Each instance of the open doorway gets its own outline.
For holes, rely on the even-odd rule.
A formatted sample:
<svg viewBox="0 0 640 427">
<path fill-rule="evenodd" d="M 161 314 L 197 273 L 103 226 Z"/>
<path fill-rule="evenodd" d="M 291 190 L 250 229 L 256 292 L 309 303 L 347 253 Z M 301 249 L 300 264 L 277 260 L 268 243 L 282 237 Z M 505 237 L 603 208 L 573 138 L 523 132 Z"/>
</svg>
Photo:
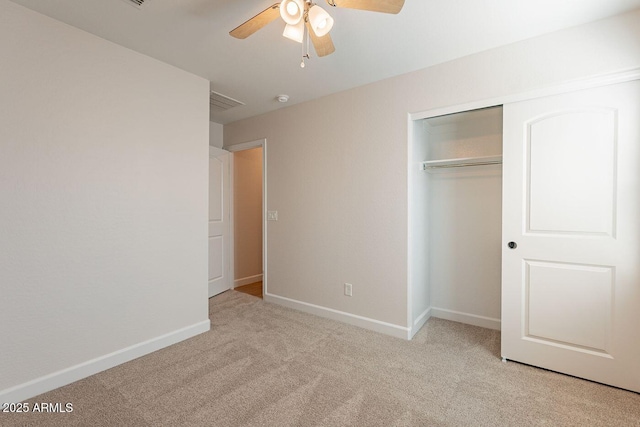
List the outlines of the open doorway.
<svg viewBox="0 0 640 427">
<path fill-rule="evenodd" d="M 238 291 L 262 298 L 264 286 L 264 255 L 263 250 L 264 230 L 264 147 L 263 140 L 229 148 L 233 151 L 232 170 L 232 210 L 231 214 L 232 230 L 232 256 L 233 288 Z"/>
</svg>

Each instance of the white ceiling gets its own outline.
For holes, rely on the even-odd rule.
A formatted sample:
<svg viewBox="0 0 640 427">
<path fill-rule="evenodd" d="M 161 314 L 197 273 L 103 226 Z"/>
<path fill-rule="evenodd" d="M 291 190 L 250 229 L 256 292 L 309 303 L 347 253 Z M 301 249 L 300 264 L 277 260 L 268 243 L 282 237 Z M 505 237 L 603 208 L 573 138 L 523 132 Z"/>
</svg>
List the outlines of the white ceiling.
<svg viewBox="0 0 640 427">
<path fill-rule="evenodd" d="M 304 69 L 300 68 L 301 46 L 281 36 L 284 25 L 279 19 L 245 40 L 239 40 L 227 35 L 230 30 L 278 0 L 147 0 L 139 10 L 126 0 L 11 0 L 17 3 L 69 24 L 208 79 L 212 89 L 247 104 L 222 112 L 212 111 L 211 120 L 223 124 L 415 70 L 513 42 L 626 12 L 640 7 L 639 0 L 407 0 L 401 14 L 393 15 L 328 7 L 323 0 L 315 0 L 335 18 L 335 24 L 331 34 L 337 51 L 323 59 L 312 56 Z M 278 94 L 290 95 L 289 104 L 281 104 L 275 99 Z"/>
</svg>

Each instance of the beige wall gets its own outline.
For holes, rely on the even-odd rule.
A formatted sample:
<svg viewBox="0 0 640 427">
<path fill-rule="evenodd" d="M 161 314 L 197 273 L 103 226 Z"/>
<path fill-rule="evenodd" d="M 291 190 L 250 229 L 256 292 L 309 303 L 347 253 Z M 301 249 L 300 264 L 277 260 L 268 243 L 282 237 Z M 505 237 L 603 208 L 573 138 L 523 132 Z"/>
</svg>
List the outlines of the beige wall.
<svg viewBox="0 0 640 427">
<path fill-rule="evenodd" d="M 209 329 L 207 298 L 208 81 L 4 0 L 0 2 L 0 241 L 0 402 L 15 402 L 78 379 Z"/>
<path fill-rule="evenodd" d="M 262 197 L 262 148 L 249 149 L 233 153 L 234 217 L 234 269 L 235 287 L 261 280 L 262 270 Z"/>
<path fill-rule="evenodd" d="M 209 145 L 214 147 L 221 148 L 223 147 L 223 125 L 213 122 L 209 122 Z"/>
<path fill-rule="evenodd" d="M 404 327 L 408 326 L 407 299 L 407 163 L 408 113 L 421 111 L 519 93 L 594 75 L 640 66 L 640 10 L 625 15 L 498 48 L 433 67 L 226 125 L 224 129 L 225 146 L 263 138 L 268 140 L 267 171 L 268 210 L 279 210 L 279 221 L 268 224 L 268 291 L 275 295 Z M 353 283 L 353 297 L 343 296 L 343 282 Z"/>
</svg>

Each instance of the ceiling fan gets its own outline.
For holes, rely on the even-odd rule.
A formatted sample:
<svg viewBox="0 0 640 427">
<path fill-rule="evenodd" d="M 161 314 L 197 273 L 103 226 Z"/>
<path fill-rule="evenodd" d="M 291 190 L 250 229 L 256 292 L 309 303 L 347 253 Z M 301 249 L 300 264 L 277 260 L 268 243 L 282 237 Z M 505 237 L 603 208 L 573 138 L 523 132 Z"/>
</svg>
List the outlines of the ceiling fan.
<svg viewBox="0 0 640 427">
<path fill-rule="evenodd" d="M 229 34 L 237 39 L 245 39 L 279 17 L 283 19 L 286 24 L 283 36 L 302 44 L 307 34 L 307 43 L 310 38 L 318 57 L 326 56 L 336 51 L 329 33 L 333 26 L 334 20 L 327 12 L 311 0 L 284 0 L 274 4 L 232 30 Z M 401 11 L 405 0 L 325 0 L 329 6 L 396 14 Z M 300 67 L 304 67 L 304 57 L 309 58 L 308 51 L 305 56 L 303 47 L 303 59 Z"/>
</svg>

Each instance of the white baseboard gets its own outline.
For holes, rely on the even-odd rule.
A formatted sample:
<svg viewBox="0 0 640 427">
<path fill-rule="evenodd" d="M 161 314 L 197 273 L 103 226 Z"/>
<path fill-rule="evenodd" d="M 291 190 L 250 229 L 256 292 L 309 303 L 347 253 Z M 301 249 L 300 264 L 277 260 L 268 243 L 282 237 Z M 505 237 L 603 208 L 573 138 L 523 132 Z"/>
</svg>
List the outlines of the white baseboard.
<svg viewBox="0 0 640 427">
<path fill-rule="evenodd" d="M 234 288 L 254 283 L 263 280 L 263 275 L 261 274 L 257 274 L 259 275 L 250 276 L 234 280 Z"/>
<path fill-rule="evenodd" d="M 0 403 L 17 403 L 98 373 L 137 358 L 182 341 L 202 333 L 207 332 L 210 328 L 210 320 L 207 320 L 155 338 L 148 340 L 60 371 L 55 372 L 19 385 L 0 391 Z"/>
<path fill-rule="evenodd" d="M 501 320 L 499 319 L 464 313 L 446 309 L 431 307 L 431 316 L 434 317 L 458 322 L 472 325 L 495 330 L 501 330 Z"/>
<path fill-rule="evenodd" d="M 331 319 L 377 332 L 406 340 L 409 339 L 409 328 L 345 312 L 304 302 L 299 301 L 271 294 L 264 293 L 264 301 L 277 304 L 322 317 Z"/>
<path fill-rule="evenodd" d="M 427 321 L 432 315 L 432 310 L 429 306 L 424 312 L 419 315 L 413 323 L 411 330 L 409 332 L 409 339 L 412 339 L 417 332 L 422 328 Z"/>
</svg>

